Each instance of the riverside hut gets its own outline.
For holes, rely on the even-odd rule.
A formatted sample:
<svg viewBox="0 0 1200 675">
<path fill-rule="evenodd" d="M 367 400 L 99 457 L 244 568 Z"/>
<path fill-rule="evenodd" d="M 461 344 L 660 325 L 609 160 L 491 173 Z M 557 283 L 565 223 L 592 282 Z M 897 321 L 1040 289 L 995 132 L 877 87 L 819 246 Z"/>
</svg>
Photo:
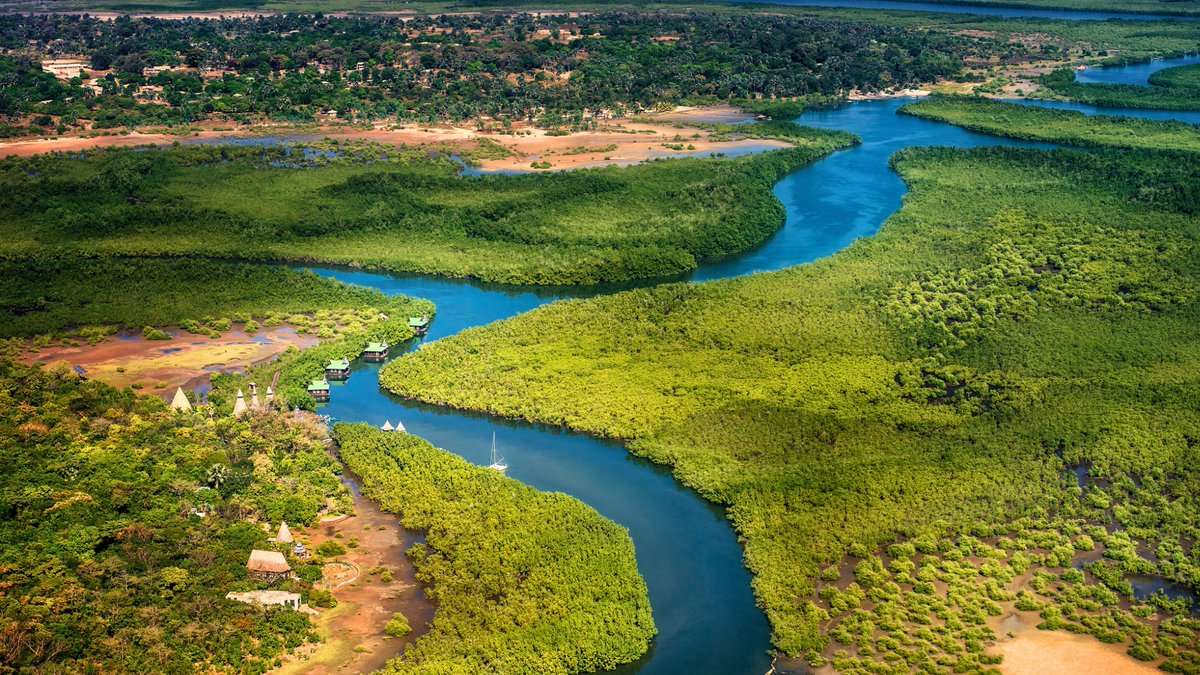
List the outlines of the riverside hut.
<svg viewBox="0 0 1200 675">
<path fill-rule="evenodd" d="M 388 355 L 388 344 L 385 340 L 381 342 L 370 342 L 363 352 L 363 357 L 368 360 L 380 360 L 385 359 Z"/>
<path fill-rule="evenodd" d="M 257 579 L 270 582 L 278 581 L 287 579 L 291 573 L 290 566 L 283 554 L 275 551 L 252 550 L 246 566 L 250 576 Z"/>
<path fill-rule="evenodd" d="M 398 421 L 394 429 L 398 433 L 408 433 L 401 421 Z"/>
<path fill-rule="evenodd" d="M 276 541 L 282 543 L 294 543 L 294 538 L 289 529 L 286 521 L 282 521 L 276 537 Z"/>
<path fill-rule="evenodd" d="M 242 389 L 239 388 L 233 410 L 233 416 L 240 418 L 247 412 L 248 408 Z"/>
<path fill-rule="evenodd" d="M 384 425 L 380 426 L 381 431 L 388 432 L 394 431 L 394 427 L 391 425 L 390 421 L 385 421 Z"/>
<path fill-rule="evenodd" d="M 425 336 L 428 332 L 430 321 L 428 316 L 414 317 L 410 317 L 408 320 L 409 327 L 419 336 Z"/>
<path fill-rule="evenodd" d="M 331 360 L 325 367 L 325 371 L 327 379 L 336 380 L 343 380 L 348 378 L 350 373 L 350 362 L 345 358 Z"/>
<path fill-rule="evenodd" d="M 330 387 L 327 380 L 313 380 L 307 387 L 307 391 L 317 402 L 328 402 L 330 399 Z"/>
<path fill-rule="evenodd" d="M 189 412 L 193 409 L 191 404 L 181 387 L 178 387 L 171 402 L 170 407 L 171 410 L 177 412 Z"/>
</svg>

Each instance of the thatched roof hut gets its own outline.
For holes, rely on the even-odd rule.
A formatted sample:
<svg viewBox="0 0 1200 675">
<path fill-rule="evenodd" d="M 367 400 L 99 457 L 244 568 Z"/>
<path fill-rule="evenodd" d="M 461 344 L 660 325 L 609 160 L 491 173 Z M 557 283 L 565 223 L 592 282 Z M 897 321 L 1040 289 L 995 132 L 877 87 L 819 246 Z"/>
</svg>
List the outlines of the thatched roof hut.
<svg viewBox="0 0 1200 675">
<path fill-rule="evenodd" d="M 286 543 L 293 543 L 294 539 L 287 525 L 286 521 L 282 521 L 276 539 L 277 542 Z"/>
<path fill-rule="evenodd" d="M 290 566 L 283 554 L 275 551 L 252 550 L 246 566 L 250 575 L 256 578 L 269 581 L 286 578 L 291 574 Z"/>
<path fill-rule="evenodd" d="M 170 410 L 178 412 L 188 412 L 192 410 L 192 406 L 186 395 L 183 391 L 181 387 L 178 387 L 170 405 Z"/>
<path fill-rule="evenodd" d="M 236 417 L 241 417 L 247 412 L 248 408 L 244 396 L 243 391 L 239 388 L 233 411 L 233 415 Z"/>
</svg>

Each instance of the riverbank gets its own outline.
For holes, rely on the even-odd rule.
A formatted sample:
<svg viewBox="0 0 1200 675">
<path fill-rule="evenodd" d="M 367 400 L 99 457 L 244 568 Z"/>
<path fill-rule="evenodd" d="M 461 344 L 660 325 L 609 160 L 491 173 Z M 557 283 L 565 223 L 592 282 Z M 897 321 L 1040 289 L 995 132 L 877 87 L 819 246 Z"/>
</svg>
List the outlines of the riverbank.
<svg viewBox="0 0 1200 675">
<path fill-rule="evenodd" d="M 328 541 L 357 544 L 336 560 L 354 569 L 350 578 L 328 576 L 320 585 L 332 592 L 338 603 L 336 607 L 322 611 L 315 621 L 323 642 L 288 659 L 273 675 L 329 675 L 346 672 L 376 672 L 427 631 L 436 609 L 415 578 L 415 570 L 406 552 L 418 539 L 404 530 L 394 516 L 384 513 L 375 502 L 363 497 L 359 482 L 353 474 L 344 473 L 342 481 L 352 493 L 355 514 L 309 528 L 310 548 L 314 549 Z M 413 631 L 400 638 L 388 636 L 383 629 L 396 613 L 403 614 Z"/>
</svg>

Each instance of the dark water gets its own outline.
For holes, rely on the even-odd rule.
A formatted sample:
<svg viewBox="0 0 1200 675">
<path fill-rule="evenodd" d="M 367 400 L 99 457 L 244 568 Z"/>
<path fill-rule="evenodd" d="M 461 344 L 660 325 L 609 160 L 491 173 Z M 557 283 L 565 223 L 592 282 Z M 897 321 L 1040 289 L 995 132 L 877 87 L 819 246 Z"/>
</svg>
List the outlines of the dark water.
<svg viewBox="0 0 1200 675">
<path fill-rule="evenodd" d="M 487 465 L 493 431 L 510 467 L 509 475 L 536 488 L 569 493 L 630 530 L 660 632 L 654 649 L 641 663 L 622 669 L 626 672 L 665 674 L 760 675 L 768 669 L 769 628 L 755 604 L 740 547 L 721 511 L 675 481 L 667 470 L 629 455 L 622 447 L 558 428 L 519 423 L 403 401 L 380 390 L 377 379 L 379 365 L 358 361 L 348 382 L 338 388 L 323 411 L 338 420 L 403 423 L 410 431 L 477 464 Z M 764 245 L 736 259 L 705 266 L 689 277 L 697 282 L 785 268 L 827 256 L 876 231 L 887 216 L 899 208 L 905 187 L 887 165 L 889 156 L 902 148 L 921 145 L 1054 147 L 1047 144 L 1014 142 L 964 131 L 956 127 L 895 114 L 903 100 L 858 103 L 804 115 L 799 122 L 817 127 L 849 130 L 862 136 L 864 143 L 787 176 L 774 189 L 788 211 L 786 225 Z M 398 277 L 338 269 L 316 269 L 318 274 L 392 293 L 402 293 L 434 300 L 439 310 L 427 339 L 437 339 L 533 309 L 553 300 L 612 292 L 622 287 L 546 289 L 514 288 L 432 278 Z"/>
<path fill-rule="evenodd" d="M 1151 595 L 1161 594 L 1172 600 L 1185 599 L 1189 601 L 1193 615 L 1200 607 L 1197 602 L 1197 595 L 1192 589 L 1183 584 L 1165 579 L 1157 576 L 1136 574 L 1128 576 L 1133 592 L 1134 597 L 1140 600 L 1144 600 Z"/>
<path fill-rule="evenodd" d="M 1184 17 L 1164 15 L 1112 12 L 1060 10 L 1051 9 L 968 5 L 896 0 L 733 0 L 739 2 L 746 2 L 762 4 L 860 9 L 907 10 L 914 11 L 993 16 L 1012 18 L 1029 17 L 1070 20 L 1101 20 L 1120 19 L 1139 20 L 1172 19 L 1188 19 Z"/>
</svg>

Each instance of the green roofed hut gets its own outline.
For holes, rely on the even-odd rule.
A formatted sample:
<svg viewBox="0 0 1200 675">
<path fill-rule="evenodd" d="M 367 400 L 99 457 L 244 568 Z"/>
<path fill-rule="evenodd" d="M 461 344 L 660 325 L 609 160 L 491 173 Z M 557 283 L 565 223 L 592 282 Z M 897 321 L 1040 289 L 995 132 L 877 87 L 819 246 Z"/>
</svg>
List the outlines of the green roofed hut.
<svg viewBox="0 0 1200 675">
<path fill-rule="evenodd" d="M 414 331 L 417 336 L 425 336 L 428 332 L 430 321 L 429 317 L 427 316 L 415 317 L 410 317 L 408 320 L 408 325 Z"/>
<path fill-rule="evenodd" d="M 384 360 L 388 355 L 388 344 L 385 340 L 381 342 L 370 342 L 363 351 L 363 357 L 368 360 Z"/>
<path fill-rule="evenodd" d="M 350 361 L 344 358 L 331 360 L 325 367 L 325 371 L 327 379 L 344 380 L 348 378 L 350 373 Z"/>
<path fill-rule="evenodd" d="M 317 402 L 328 402 L 330 399 L 330 387 L 327 380 L 314 380 L 307 386 L 307 391 Z"/>
</svg>

